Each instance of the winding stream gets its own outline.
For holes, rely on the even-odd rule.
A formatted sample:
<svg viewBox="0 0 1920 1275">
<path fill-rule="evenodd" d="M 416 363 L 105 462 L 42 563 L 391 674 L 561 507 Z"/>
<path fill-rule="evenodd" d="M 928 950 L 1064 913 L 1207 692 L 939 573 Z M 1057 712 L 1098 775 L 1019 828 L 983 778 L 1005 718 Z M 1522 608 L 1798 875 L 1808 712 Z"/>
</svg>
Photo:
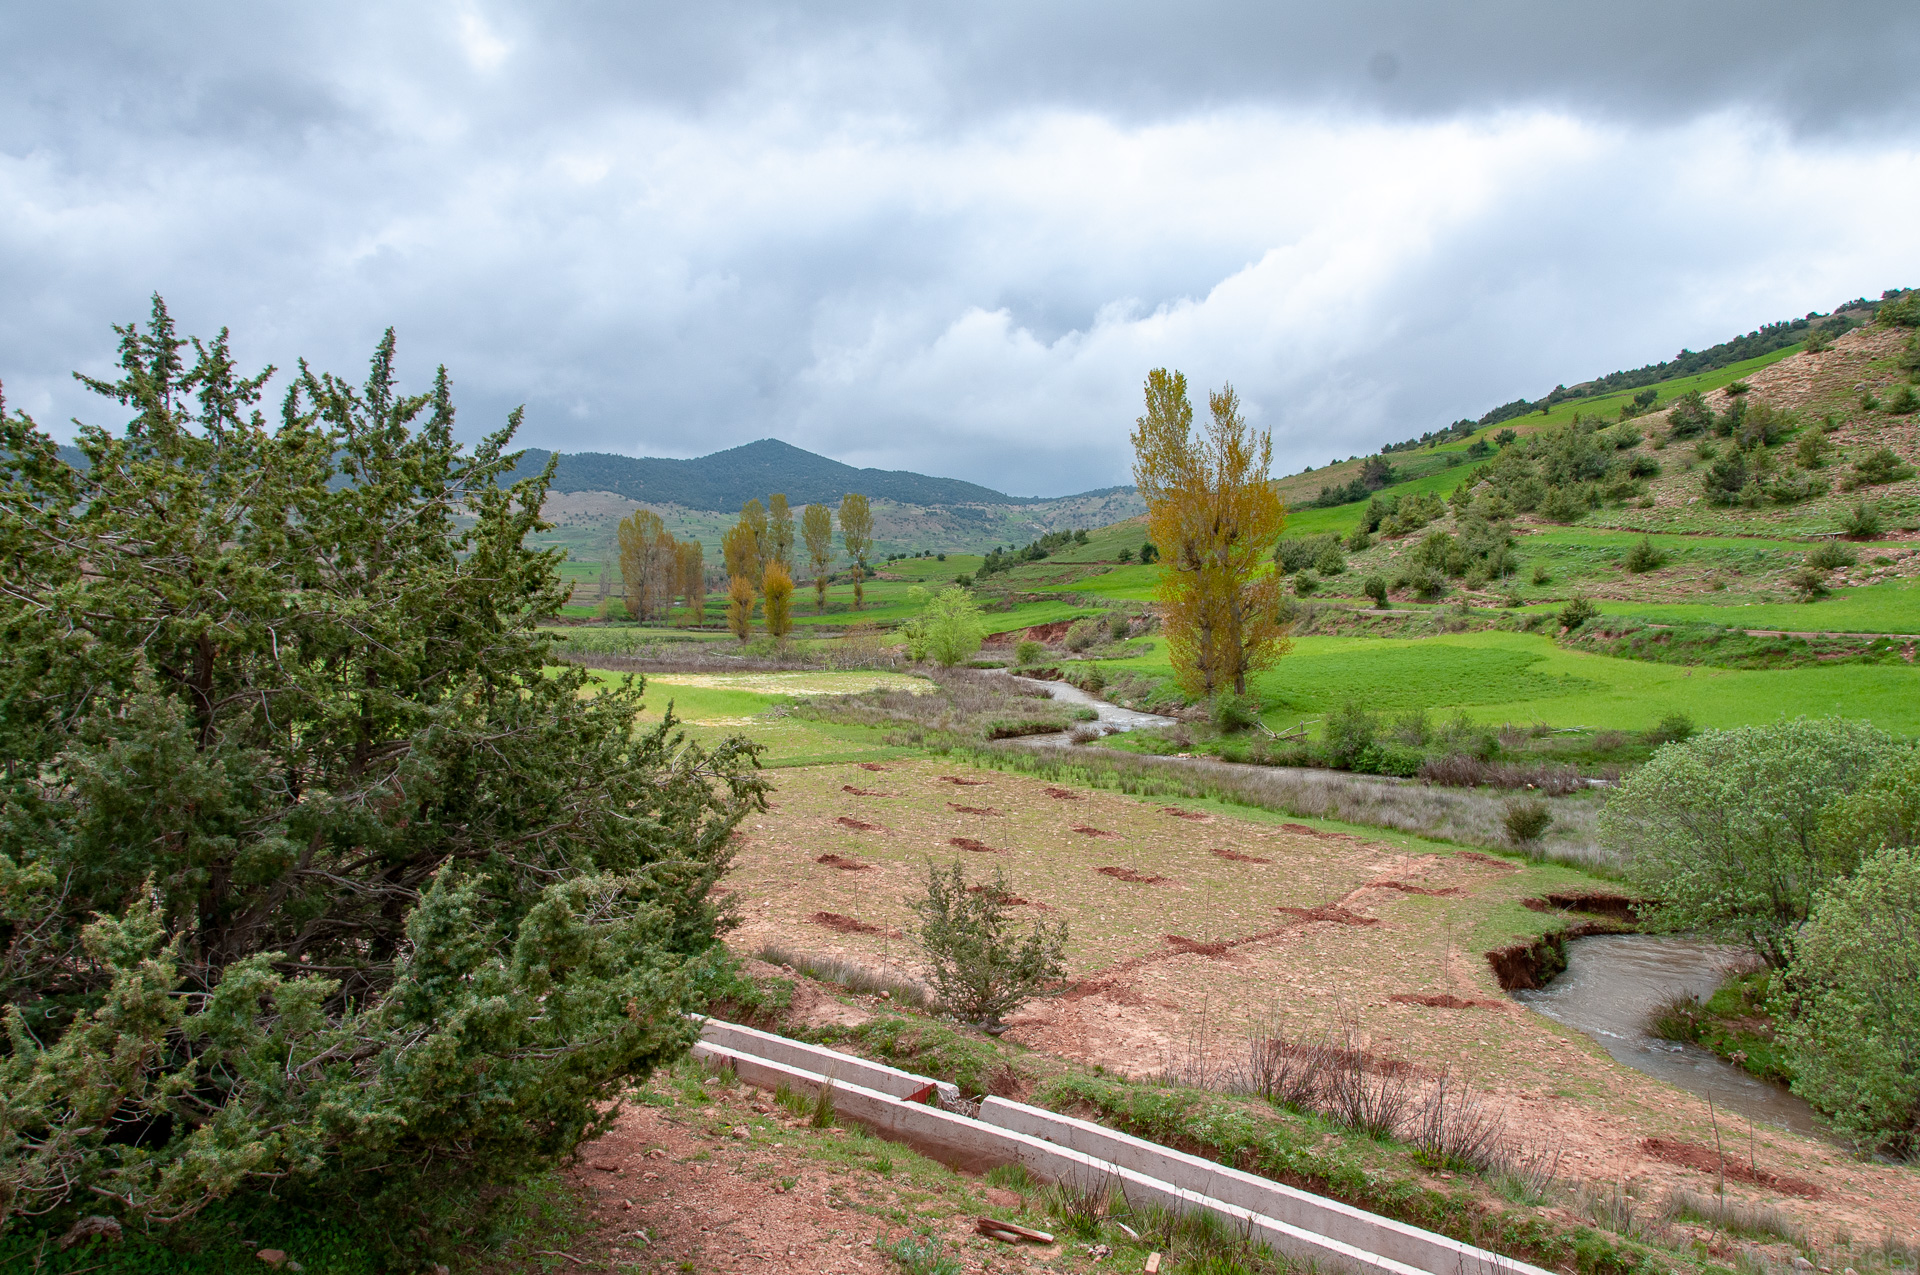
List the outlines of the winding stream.
<svg viewBox="0 0 1920 1275">
<path fill-rule="evenodd" d="M 1122 731 L 1175 724 L 1175 718 L 1123 708 L 1092 695 L 1065 681 L 1049 681 L 1016 676 L 1014 680 L 1026 686 L 1047 690 L 1056 702 L 1092 708 L 1098 716 L 1098 723 L 1112 731 Z M 1070 731 L 1054 734 L 1026 737 L 1026 742 L 1046 746 L 1060 746 L 1070 743 Z"/>
<path fill-rule="evenodd" d="M 1650 1037 L 1644 1027 L 1650 1011 L 1676 992 L 1691 993 L 1704 1001 L 1713 993 L 1739 955 L 1738 949 L 1698 940 L 1645 935 L 1608 935 L 1575 939 L 1566 944 L 1568 969 L 1542 989 L 1516 991 L 1511 995 L 1534 1010 L 1592 1037 L 1617 1061 L 1700 1096 L 1711 1098 L 1716 1107 L 1757 1123 L 1766 1123 L 1807 1135 L 1826 1136 L 1809 1105 L 1783 1087 L 1755 1078 L 1699 1047 Z"/>
</svg>

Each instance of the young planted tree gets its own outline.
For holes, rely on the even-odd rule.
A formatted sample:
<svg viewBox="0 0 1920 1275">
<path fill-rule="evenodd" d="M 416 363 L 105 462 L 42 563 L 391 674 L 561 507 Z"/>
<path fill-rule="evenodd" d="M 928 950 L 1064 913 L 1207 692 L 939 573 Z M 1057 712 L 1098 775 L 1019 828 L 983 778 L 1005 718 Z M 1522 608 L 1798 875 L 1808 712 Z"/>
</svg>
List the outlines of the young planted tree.
<svg viewBox="0 0 1920 1275">
<path fill-rule="evenodd" d="M 683 597 L 686 609 L 685 622 L 697 627 L 704 624 L 705 616 L 706 583 L 703 546 L 699 540 L 690 540 L 679 543 L 677 550 L 678 593 Z"/>
<path fill-rule="evenodd" d="M 1145 385 L 1146 410 L 1133 431 L 1136 483 L 1147 505 L 1151 541 L 1164 557 L 1159 586 L 1171 659 L 1177 680 L 1189 694 L 1208 699 L 1225 689 L 1244 696 L 1248 674 L 1270 666 L 1289 649 L 1279 618 L 1279 580 L 1263 561 L 1285 523 L 1285 509 L 1270 480 L 1271 438 L 1247 426 L 1231 386 L 1209 396 L 1211 422 L 1195 437 L 1184 375 L 1156 368 Z"/>
<path fill-rule="evenodd" d="M 801 533 L 807 549 L 809 565 L 816 594 L 816 608 L 818 613 L 824 613 L 829 576 L 833 554 L 833 518 L 828 506 L 815 503 L 806 506 L 801 519 Z"/>
<path fill-rule="evenodd" d="M 770 497 L 767 525 L 767 559 L 769 563 L 777 562 L 783 566 L 791 577 L 794 564 L 795 525 L 785 493 L 775 493 Z"/>
<path fill-rule="evenodd" d="M 866 571 L 866 559 L 872 548 L 872 520 L 868 499 L 863 495 L 849 493 L 843 496 L 839 511 L 843 546 L 851 561 L 851 569 L 854 580 L 854 608 L 862 610 L 864 597 L 863 582 Z"/>
<path fill-rule="evenodd" d="M 269 375 L 237 372 L 225 338 L 183 341 L 157 298 L 149 325 L 122 329 L 118 378 L 85 382 L 131 412 L 118 429 L 81 427 L 77 467 L 27 418 L 0 414 L 0 633 L 0 928 L 9 1044 L 0 1054 L 0 1227 L 56 1238 L 81 1215 L 109 1213 L 131 1234 L 163 1230 L 236 1193 L 358 1220 L 398 1250 L 387 1264 L 415 1270 L 438 1247 L 459 1200 L 555 1164 L 606 1127 L 620 1090 L 689 1045 L 690 989 L 711 976 L 722 918 L 709 890 L 728 865 L 727 838 L 745 812 L 764 806 L 753 745 L 734 739 L 709 752 L 666 721 L 644 727 L 638 681 L 589 688 L 585 670 L 554 662 L 538 623 L 568 597 L 553 555 L 527 548 L 553 470 L 505 488 L 518 413 L 469 453 L 458 444 L 445 371 L 423 395 L 397 392 L 389 332 L 362 387 L 300 369 L 272 426 L 257 407 Z"/>
<path fill-rule="evenodd" d="M 756 601 L 755 589 L 751 581 L 741 575 L 730 575 L 728 596 L 727 617 L 729 630 L 740 642 L 745 643 L 750 639 L 752 628 L 752 619 Z"/>
<path fill-rule="evenodd" d="M 786 567 L 777 560 L 769 563 L 765 571 L 762 584 L 764 625 L 769 636 L 779 639 L 787 636 L 792 630 L 792 599 L 794 583 Z"/>
<path fill-rule="evenodd" d="M 1038 920 L 1031 931 L 1020 935 L 1010 923 L 1014 897 L 1002 872 L 996 869 L 992 882 L 970 887 L 958 862 L 945 872 L 929 861 L 926 895 L 910 905 L 920 921 L 915 935 L 928 961 L 930 982 L 945 1009 L 956 1016 L 993 1029 L 1003 1016 L 1063 976 L 1068 932 L 1065 921 Z"/>
</svg>

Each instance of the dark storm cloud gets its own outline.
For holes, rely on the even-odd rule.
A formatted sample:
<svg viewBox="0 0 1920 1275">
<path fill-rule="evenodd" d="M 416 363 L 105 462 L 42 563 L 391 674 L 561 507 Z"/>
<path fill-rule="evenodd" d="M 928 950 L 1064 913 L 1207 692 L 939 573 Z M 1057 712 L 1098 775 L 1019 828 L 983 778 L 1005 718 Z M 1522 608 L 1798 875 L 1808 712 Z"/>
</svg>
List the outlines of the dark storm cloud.
<svg viewBox="0 0 1920 1275">
<path fill-rule="evenodd" d="M 353 372 L 388 323 L 414 376 L 448 363 L 473 435 L 524 400 L 530 444 L 688 456 L 770 434 L 858 463 L 919 468 L 1031 493 L 1126 481 L 1125 430 L 1145 367 L 1179 364 L 1202 385 L 1233 379 L 1292 464 L 1356 452 L 1553 383 L 1644 361 L 1920 273 L 1913 239 L 1872 209 L 1908 206 L 1919 189 L 1920 10 L 1910 5 L 1467 5 L 635 5 L 15 6 L 0 18 L 0 359 L 10 401 L 44 420 L 107 419 L 66 377 L 111 357 L 109 322 L 134 318 L 157 289 L 191 331 L 232 324 L 243 357 Z"/>
</svg>

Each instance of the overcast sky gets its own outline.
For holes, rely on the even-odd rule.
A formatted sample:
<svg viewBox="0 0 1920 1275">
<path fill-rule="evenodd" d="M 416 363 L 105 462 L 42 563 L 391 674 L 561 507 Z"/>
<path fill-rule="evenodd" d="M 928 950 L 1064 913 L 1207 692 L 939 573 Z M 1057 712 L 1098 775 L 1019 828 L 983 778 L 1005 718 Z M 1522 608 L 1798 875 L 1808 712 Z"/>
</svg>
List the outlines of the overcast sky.
<svg viewBox="0 0 1920 1275">
<path fill-rule="evenodd" d="M 1920 281 L 1920 5 L 1905 2 L 1295 3 L 642 4 L 43 4 L 0 7 L 0 372 L 10 404 L 67 438 L 70 416 L 110 425 L 118 408 L 76 392 L 71 370 L 103 371 L 114 353 L 110 324 L 140 317 L 158 290 L 188 332 L 229 327 L 249 363 L 310 361 L 357 378 L 381 329 L 394 324 L 411 384 L 448 365 L 470 438 L 525 402 L 528 445 L 686 457 L 770 435 L 851 463 L 962 477 L 1017 494 L 1056 494 L 1130 481 L 1127 437 L 1148 368 L 1182 368 L 1200 393 L 1229 379 L 1274 440 L 1281 473 L 1372 449 L 1522 395 L 1707 345 L 1765 322 Z"/>
</svg>

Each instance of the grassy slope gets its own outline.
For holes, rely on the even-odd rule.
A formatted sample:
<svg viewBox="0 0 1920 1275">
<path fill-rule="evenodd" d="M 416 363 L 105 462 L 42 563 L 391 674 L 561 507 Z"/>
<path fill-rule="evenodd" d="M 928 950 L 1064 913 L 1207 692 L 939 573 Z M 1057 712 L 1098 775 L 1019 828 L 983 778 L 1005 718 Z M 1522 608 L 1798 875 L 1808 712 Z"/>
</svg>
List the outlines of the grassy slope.
<svg viewBox="0 0 1920 1275">
<path fill-rule="evenodd" d="M 1612 658 L 1563 648 L 1544 636 L 1484 631 L 1411 639 L 1301 637 L 1276 668 L 1255 678 L 1251 688 L 1266 707 L 1265 718 L 1275 728 L 1322 715 L 1352 698 L 1373 709 L 1396 712 L 1419 708 L 1446 713 L 1461 711 L 1478 720 L 1600 729 L 1646 729 L 1670 712 L 1685 712 L 1703 727 L 1762 723 L 1784 715 L 1837 713 L 1871 720 L 1889 730 L 1920 735 L 1920 665 L 1817 667 L 1771 670 L 1692 668 Z M 1153 653 L 1105 666 L 1165 676 L 1170 673 L 1163 644 L 1155 639 Z"/>
</svg>

